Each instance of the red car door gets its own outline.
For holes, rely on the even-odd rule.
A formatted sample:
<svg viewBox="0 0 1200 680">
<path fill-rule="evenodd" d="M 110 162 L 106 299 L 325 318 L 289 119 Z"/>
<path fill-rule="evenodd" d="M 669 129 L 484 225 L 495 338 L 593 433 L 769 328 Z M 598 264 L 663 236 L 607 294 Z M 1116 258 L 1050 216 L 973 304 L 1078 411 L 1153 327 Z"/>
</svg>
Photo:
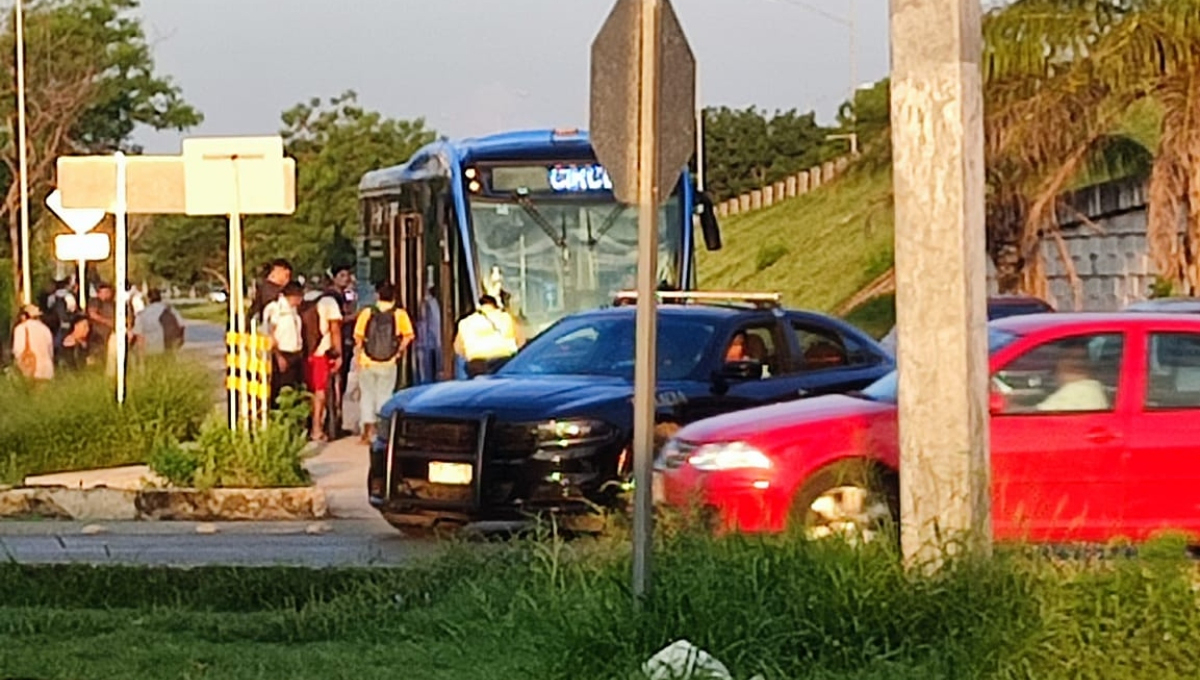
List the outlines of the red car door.
<svg viewBox="0 0 1200 680">
<path fill-rule="evenodd" d="M 1004 403 L 993 408 L 991 431 L 993 518 L 996 539 L 1044 542 L 1102 541 L 1125 528 L 1122 508 L 1126 445 L 1123 401 L 1130 388 L 1121 370 L 1127 342 L 1124 334 L 1115 329 L 1066 335 L 1067 329 L 1042 338 L 997 368 L 992 377 L 992 390 Z"/>
<path fill-rule="evenodd" d="M 1200 539 L 1200 325 L 1181 323 L 1150 326 L 1142 344 L 1145 350 L 1135 364 L 1137 405 L 1130 421 L 1127 511 L 1132 535 L 1141 540 L 1160 530 L 1179 530 L 1189 532 L 1195 541 Z"/>
</svg>

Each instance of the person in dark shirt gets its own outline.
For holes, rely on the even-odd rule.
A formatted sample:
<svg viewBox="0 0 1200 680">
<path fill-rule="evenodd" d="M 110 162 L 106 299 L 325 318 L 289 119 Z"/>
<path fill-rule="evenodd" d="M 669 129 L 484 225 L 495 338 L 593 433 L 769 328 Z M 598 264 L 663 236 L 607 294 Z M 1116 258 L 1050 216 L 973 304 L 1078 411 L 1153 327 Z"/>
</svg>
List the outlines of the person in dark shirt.
<svg viewBox="0 0 1200 680">
<path fill-rule="evenodd" d="M 248 319 L 256 319 L 262 324 L 262 313 L 265 308 L 279 299 L 284 287 L 292 281 L 293 268 L 287 260 L 277 259 L 268 265 L 262 281 L 256 287 L 255 296 L 249 311 Z"/>
<path fill-rule="evenodd" d="M 97 296 L 88 303 L 87 313 L 90 324 L 90 335 L 88 340 L 93 356 L 102 359 L 106 350 L 109 339 L 115 327 L 115 292 L 111 285 L 102 282 L 97 288 Z"/>
<path fill-rule="evenodd" d="M 85 369 L 89 364 L 89 338 L 91 334 L 90 322 L 87 316 L 82 314 L 76 314 L 69 319 L 70 329 L 58 350 L 56 360 L 60 370 L 75 372 Z"/>
</svg>

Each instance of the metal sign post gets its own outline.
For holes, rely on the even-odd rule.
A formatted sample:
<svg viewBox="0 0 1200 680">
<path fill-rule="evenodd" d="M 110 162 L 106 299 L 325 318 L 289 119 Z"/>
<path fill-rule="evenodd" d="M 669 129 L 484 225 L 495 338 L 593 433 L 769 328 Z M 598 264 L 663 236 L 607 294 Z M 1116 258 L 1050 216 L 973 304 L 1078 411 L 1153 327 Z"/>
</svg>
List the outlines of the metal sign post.
<svg viewBox="0 0 1200 680">
<path fill-rule="evenodd" d="M 617 200 L 638 205 L 637 316 L 633 454 L 635 482 L 633 592 L 639 602 L 650 592 L 652 567 L 654 430 L 656 422 L 656 370 L 658 209 L 695 150 L 696 108 L 694 58 L 669 0 L 618 0 L 592 45 L 591 110 L 591 137 L 597 156 L 609 173 Z"/>
<path fill-rule="evenodd" d="M 123 152 L 118 151 L 114 155 L 116 171 L 115 196 L 113 211 L 115 223 L 115 284 L 117 302 L 115 311 L 116 361 L 116 396 L 118 404 L 123 404 L 125 399 L 128 344 L 127 295 L 127 220 L 128 200 L 127 167 L 126 158 Z"/>
</svg>

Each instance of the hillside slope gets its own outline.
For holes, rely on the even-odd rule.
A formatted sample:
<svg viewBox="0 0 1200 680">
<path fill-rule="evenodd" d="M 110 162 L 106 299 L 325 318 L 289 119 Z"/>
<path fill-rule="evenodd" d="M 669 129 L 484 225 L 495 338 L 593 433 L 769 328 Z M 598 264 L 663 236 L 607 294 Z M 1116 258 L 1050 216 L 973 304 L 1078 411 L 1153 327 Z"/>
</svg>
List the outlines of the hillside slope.
<svg viewBox="0 0 1200 680">
<path fill-rule="evenodd" d="M 722 222 L 724 249 L 713 254 L 702 249 L 699 256 L 699 286 L 704 290 L 720 290 L 781 292 L 787 305 L 830 312 L 892 266 L 894 219 L 890 198 L 891 172 L 853 171 L 834 182 L 802 196 L 748 214 L 726 217 Z M 871 331 L 888 320 L 850 319 Z"/>
</svg>

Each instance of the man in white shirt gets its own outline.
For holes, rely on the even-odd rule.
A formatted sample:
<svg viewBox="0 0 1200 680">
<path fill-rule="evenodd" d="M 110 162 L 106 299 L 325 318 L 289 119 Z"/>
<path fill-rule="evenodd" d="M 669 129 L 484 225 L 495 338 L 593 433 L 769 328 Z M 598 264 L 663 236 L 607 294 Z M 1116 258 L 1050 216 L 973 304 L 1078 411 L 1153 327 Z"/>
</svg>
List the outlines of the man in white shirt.
<svg viewBox="0 0 1200 680">
<path fill-rule="evenodd" d="M 173 320 L 173 325 L 178 328 L 182 328 L 184 323 L 182 317 L 162 299 L 161 291 L 153 288 L 149 293 L 150 304 L 144 307 L 141 313 L 137 315 L 133 325 L 134 340 L 143 356 L 161 355 L 168 350 L 167 336 L 168 334 L 163 320 L 169 315 Z"/>
<path fill-rule="evenodd" d="M 303 286 L 293 281 L 284 286 L 279 297 L 273 302 L 267 305 L 263 312 L 263 332 L 270 338 L 272 355 L 275 363 L 271 378 L 271 404 L 275 403 L 283 388 L 303 389 L 304 385 L 303 339 L 302 322 L 299 309 L 303 298 Z"/>
<path fill-rule="evenodd" d="M 48 381 L 54 379 L 54 337 L 50 328 L 41 320 L 42 312 L 36 305 L 26 305 L 20 314 L 21 321 L 13 330 L 13 355 L 18 367 L 26 378 L 36 381 Z"/>
<path fill-rule="evenodd" d="M 1058 389 L 1037 405 L 1037 410 L 1045 412 L 1100 412 L 1110 409 L 1108 398 L 1102 383 L 1092 377 L 1090 369 L 1090 362 L 1086 346 L 1067 348 L 1057 362 L 1056 377 Z"/>
</svg>

